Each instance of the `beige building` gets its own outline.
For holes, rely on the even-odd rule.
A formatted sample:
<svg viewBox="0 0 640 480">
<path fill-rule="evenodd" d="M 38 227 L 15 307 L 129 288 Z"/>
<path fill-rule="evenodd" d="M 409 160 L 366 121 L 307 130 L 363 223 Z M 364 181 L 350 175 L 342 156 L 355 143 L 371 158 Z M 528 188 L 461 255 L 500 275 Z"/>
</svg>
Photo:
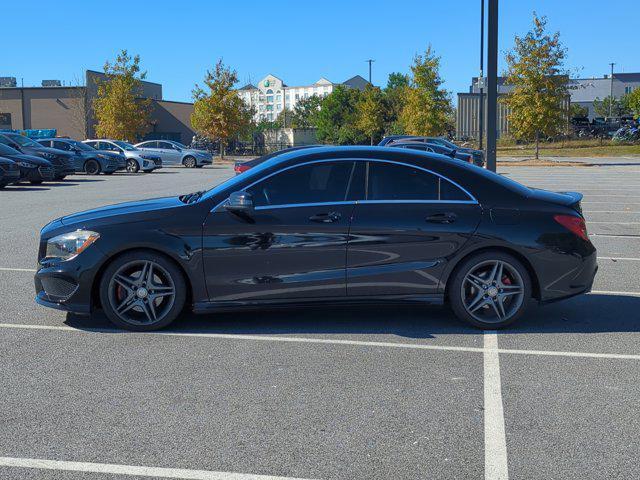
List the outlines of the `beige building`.
<svg viewBox="0 0 640 480">
<path fill-rule="evenodd" d="M 335 83 L 323 77 L 311 85 L 301 86 L 290 86 L 284 83 L 283 80 L 273 75 L 269 74 L 256 85 L 250 84 L 244 86 L 237 91 L 239 95 L 247 105 L 254 108 L 256 121 L 266 120 L 273 121 L 283 109 L 293 110 L 299 101 L 315 95 L 321 97 L 328 96 L 338 84 L 351 88 L 364 89 L 368 83 L 363 77 L 357 75 L 341 83 Z"/>
<path fill-rule="evenodd" d="M 102 72 L 86 71 L 85 86 L 48 86 L 34 87 L 0 86 L 0 129 L 26 130 L 33 129 L 55 129 L 58 136 L 66 136 L 80 140 L 95 137 L 94 130 L 95 120 L 91 106 L 97 92 L 97 83 L 105 77 Z M 194 133 L 190 124 L 190 116 L 193 110 L 193 104 L 163 100 L 161 84 L 143 81 L 141 97 L 151 99 L 152 109 L 148 132 L 144 139 L 169 139 L 189 144 Z M 49 84 L 53 82 L 42 82 Z"/>
</svg>

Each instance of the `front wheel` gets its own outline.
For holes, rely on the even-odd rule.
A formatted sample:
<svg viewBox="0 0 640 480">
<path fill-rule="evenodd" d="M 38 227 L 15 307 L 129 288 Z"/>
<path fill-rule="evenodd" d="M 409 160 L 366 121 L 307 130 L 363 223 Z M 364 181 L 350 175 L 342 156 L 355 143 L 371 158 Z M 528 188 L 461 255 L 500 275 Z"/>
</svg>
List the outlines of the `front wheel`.
<svg viewBox="0 0 640 480">
<path fill-rule="evenodd" d="M 101 169 L 100 164 L 94 159 L 90 159 L 85 163 L 84 168 L 86 174 L 91 175 L 97 175 L 100 173 Z"/>
<path fill-rule="evenodd" d="M 195 168 L 197 167 L 197 163 L 196 159 L 192 156 L 186 156 L 183 161 L 183 165 L 187 168 Z"/>
<path fill-rule="evenodd" d="M 502 328 L 512 323 L 522 316 L 528 307 L 531 297 L 531 280 L 527 270 L 522 263 L 512 256 L 501 252 L 485 252 L 471 257 L 463 262 L 456 270 L 451 278 L 448 290 L 450 306 L 458 318 L 474 326 L 484 329 L 495 329 Z"/>
<path fill-rule="evenodd" d="M 138 162 L 134 159 L 127 159 L 126 171 L 130 173 L 137 173 L 139 170 L 139 166 Z"/>
<path fill-rule="evenodd" d="M 111 322 L 119 327 L 136 331 L 148 331 L 160 329 L 174 321 L 184 307 L 186 298 L 186 286 L 184 278 L 178 267 L 170 260 L 153 252 L 137 251 L 120 256 L 109 265 L 103 275 L 99 286 L 101 303 L 105 313 Z"/>
</svg>

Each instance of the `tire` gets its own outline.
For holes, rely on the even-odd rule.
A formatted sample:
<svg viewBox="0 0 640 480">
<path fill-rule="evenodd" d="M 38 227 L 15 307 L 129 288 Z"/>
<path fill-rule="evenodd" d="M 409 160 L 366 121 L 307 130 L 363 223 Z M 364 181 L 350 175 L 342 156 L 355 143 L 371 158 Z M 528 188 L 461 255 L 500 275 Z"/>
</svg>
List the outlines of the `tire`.
<svg viewBox="0 0 640 480">
<path fill-rule="evenodd" d="M 115 172 L 111 171 L 109 172 L 103 172 L 104 175 L 111 175 Z"/>
<path fill-rule="evenodd" d="M 187 168 L 196 168 L 197 166 L 197 161 L 195 157 L 191 156 L 186 156 L 183 160 L 183 165 Z"/>
<path fill-rule="evenodd" d="M 66 175 L 58 175 L 60 176 L 56 176 L 55 179 L 57 181 L 63 181 L 66 177 Z"/>
<path fill-rule="evenodd" d="M 39 185 L 43 183 L 43 180 L 30 180 L 30 183 L 34 185 Z"/>
<path fill-rule="evenodd" d="M 85 161 L 84 169 L 85 173 L 89 175 L 98 175 L 101 171 L 101 167 L 99 163 L 99 162 L 94 159 L 89 159 L 86 163 Z"/>
<path fill-rule="evenodd" d="M 527 270 L 521 262 L 511 255 L 497 251 L 488 251 L 470 257 L 457 267 L 451 277 L 447 287 L 450 306 L 457 317 L 465 322 L 482 329 L 497 329 L 506 327 L 516 321 L 524 314 L 530 303 L 532 294 L 531 279 Z"/>
<path fill-rule="evenodd" d="M 184 308 L 186 297 L 186 284 L 182 272 L 172 261 L 165 257 L 150 251 L 139 250 L 123 254 L 109 264 L 100 280 L 99 291 L 102 307 L 108 319 L 118 327 L 135 331 L 149 331 L 161 329 L 173 322 Z M 149 270 L 151 266 L 151 277 L 148 276 Z"/>
<path fill-rule="evenodd" d="M 138 162 L 134 159 L 127 159 L 126 167 L 126 171 L 130 173 L 136 173 L 138 172 L 140 168 Z"/>
</svg>

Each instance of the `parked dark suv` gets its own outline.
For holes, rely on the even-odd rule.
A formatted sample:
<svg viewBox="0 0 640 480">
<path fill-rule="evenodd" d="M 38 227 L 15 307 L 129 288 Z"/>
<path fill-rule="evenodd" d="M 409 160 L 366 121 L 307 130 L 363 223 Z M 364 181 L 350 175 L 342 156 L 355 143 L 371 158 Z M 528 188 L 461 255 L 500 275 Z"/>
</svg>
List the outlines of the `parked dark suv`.
<svg viewBox="0 0 640 480">
<path fill-rule="evenodd" d="M 24 154 L 17 150 L 5 144 L 0 141 L 0 156 L 8 159 L 14 162 L 18 165 L 20 173 L 19 180 L 25 180 L 38 185 L 44 181 L 49 181 L 54 180 L 55 175 L 55 171 L 52 163 L 38 156 Z"/>
<path fill-rule="evenodd" d="M 74 154 L 74 166 L 76 172 L 84 172 L 90 175 L 97 175 L 101 173 L 109 175 L 118 170 L 122 170 L 126 169 L 126 158 L 122 155 L 110 152 L 101 152 L 90 146 L 76 140 L 65 138 L 41 139 L 37 142 L 46 147 L 50 147 L 68 152 Z"/>
<path fill-rule="evenodd" d="M 51 163 L 54 168 L 54 180 L 63 180 L 67 175 L 75 174 L 74 162 L 73 155 L 63 151 L 51 148 L 44 147 L 32 139 L 16 133 L 2 133 L 0 136 L 0 142 L 13 148 L 24 154 L 37 156 L 43 158 Z"/>
</svg>

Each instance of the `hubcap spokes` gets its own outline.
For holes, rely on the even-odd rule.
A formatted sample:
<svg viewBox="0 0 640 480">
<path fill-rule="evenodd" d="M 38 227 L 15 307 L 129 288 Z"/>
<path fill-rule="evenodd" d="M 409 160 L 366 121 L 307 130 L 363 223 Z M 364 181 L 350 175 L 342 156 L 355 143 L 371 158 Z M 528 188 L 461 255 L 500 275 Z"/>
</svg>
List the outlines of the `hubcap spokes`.
<svg viewBox="0 0 640 480">
<path fill-rule="evenodd" d="M 109 288 L 109 298 L 114 311 L 126 322 L 136 324 L 149 324 L 162 320 L 172 307 L 175 299 L 175 287 L 172 278 L 165 269 L 153 261 L 138 261 L 129 263 L 120 268 L 112 278 Z"/>
<path fill-rule="evenodd" d="M 497 260 L 482 262 L 470 269 L 463 281 L 461 292 L 464 306 L 468 313 L 479 321 L 487 323 L 498 323 L 509 319 L 520 307 L 524 300 L 524 284 L 521 276 L 515 268 L 507 262 Z"/>
</svg>

